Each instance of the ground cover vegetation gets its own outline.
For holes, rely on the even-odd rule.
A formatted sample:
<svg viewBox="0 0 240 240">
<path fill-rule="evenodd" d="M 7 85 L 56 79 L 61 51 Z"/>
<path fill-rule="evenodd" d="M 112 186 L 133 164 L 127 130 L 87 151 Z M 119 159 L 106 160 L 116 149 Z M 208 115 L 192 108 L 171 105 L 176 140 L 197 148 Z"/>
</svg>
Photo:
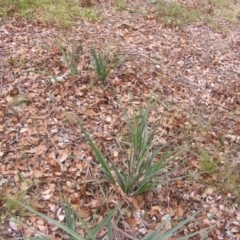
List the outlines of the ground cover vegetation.
<svg viewBox="0 0 240 240">
<path fill-rule="evenodd" d="M 112 1 L 36 0 L 1 0 L 0 5 L 0 216 L 0 239 L 189 239 L 240 239 L 240 219 L 239 202 L 240 190 L 239 135 L 240 107 L 239 57 L 240 37 L 240 0 L 167 1 L 161 0 L 138 1 L 116 0 Z"/>
</svg>

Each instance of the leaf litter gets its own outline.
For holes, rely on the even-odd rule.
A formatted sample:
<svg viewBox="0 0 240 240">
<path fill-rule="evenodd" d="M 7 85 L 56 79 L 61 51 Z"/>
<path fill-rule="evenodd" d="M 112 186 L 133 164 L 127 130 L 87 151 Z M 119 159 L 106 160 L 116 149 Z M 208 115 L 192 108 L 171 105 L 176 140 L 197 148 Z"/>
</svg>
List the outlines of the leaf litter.
<svg viewBox="0 0 240 240">
<path fill-rule="evenodd" d="M 146 1 L 137 1 L 141 9 L 147 9 L 147 14 L 141 14 L 141 11 L 116 11 L 111 1 L 101 1 L 96 5 L 101 11 L 102 19 L 98 22 L 88 22 L 80 19 L 74 27 L 75 39 L 82 43 L 82 52 L 79 58 L 78 75 L 73 77 L 63 61 L 61 52 L 55 38 L 65 39 L 66 49 L 71 47 L 73 32 L 62 30 L 53 25 L 46 25 L 37 19 L 30 21 L 20 18 L 12 18 L 0 26 L 1 59 L 0 76 L 0 155 L 1 189 L 9 185 L 8 193 L 15 198 L 25 185 L 24 199 L 30 201 L 33 207 L 60 221 L 64 220 L 58 188 L 59 183 L 64 194 L 68 196 L 70 203 L 90 226 L 102 219 L 108 208 L 113 208 L 119 202 L 123 203 L 120 224 L 114 227 L 116 238 L 133 239 L 135 235 L 139 240 L 147 233 L 157 228 L 162 221 L 168 219 L 165 231 L 197 210 L 202 209 L 198 222 L 189 223 L 175 238 L 209 226 L 215 226 L 207 239 L 240 239 L 239 185 L 240 181 L 239 149 L 240 135 L 239 123 L 240 101 L 239 27 L 230 30 L 227 34 L 213 30 L 204 23 L 192 23 L 182 29 L 166 26 L 154 17 L 154 6 Z M 120 187 L 101 180 L 102 176 L 90 149 L 74 119 L 74 114 L 80 117 L 85 127 L 101 150 L 108 153 L 114 161 L 123 161 L 124 157 L 122 146 L 118 143 L 119 138 L 124 138 L 124 120 L 119 99 L 130 111 L 129 89 L 133 96 L 133 102 L 136 107 L 142 107 L 149 97 L 151 91 L 156 84 L 155 102 L 156 106 L 150 114 L 150 120 L 152 124 L 160 122 L 157 133 L 157 140 L 161 143 L 167 142 L 176 145 L 189 143 L 189 150 L 173 164 L 177 165 L 184 161 L 184 165 L 173 176 L 177 177 L 188 173 L 189 177 L 161 186 L 156 190 L 136 197 L 128 196 L 121 191 Z M 25 213 L 17 217 L 32 229 L 16 225 L 9 216 L 1 217 L 0 229 L 4 237 L 33 236 L 41 233 L 56 239 L 67 239 L 62 231 L 37 217 Z M 91 64 L 89 56 L 92 46 L 98 49 L 120 50 L 124 60 L 115 70 L 111 71 L 106 82 L 98 82 Z M 204 172 L 202 161 L 201 149 L 205 149 L 217 163 L 217 169 L 212 173 Z M 3 210 L 3 216 L 7 211 L 7 196 L 2 189 L 0 205 Z M 13 208 L 9 214 L 17 216 L 19 212 Z M 83 237 L 85 232 L 79 227 L 79 232 Z"/>
</svg>

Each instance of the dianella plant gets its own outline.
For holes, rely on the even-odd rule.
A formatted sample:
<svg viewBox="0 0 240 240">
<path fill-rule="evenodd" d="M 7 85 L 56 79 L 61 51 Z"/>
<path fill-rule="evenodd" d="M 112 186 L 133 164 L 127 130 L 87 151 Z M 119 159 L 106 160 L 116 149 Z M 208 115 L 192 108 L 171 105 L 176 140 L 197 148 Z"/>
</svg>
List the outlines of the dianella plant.
<svg viewBox="0 0 240 240">
<path fill-rule="evenodd" d="M 60 50 L 62 54 L 64 61 L 66 65 L 69 69 L 71 73 L 72 76 L 76 77 L 78 74 L 78 67 L 80 56 L 82 49 L 82 44 L 80 43 L 77 44 L 75 34 L 74 32 L 71 46 L 71 50 L 66 50 L 67 46 L 66 49 L 57 39 L 57 43 Z"/>
<path fill-rule="evenodd" d="M 113 54 L 113 56 L 111 59 L 109 52 L 107 51 L 101 52 L 96 51 L 95 47 L 94 49 L 93 47 L 91 51 L 92 53 L 92 65 L 95 71 L 97 78 L 101 81 L 105 81 L 109 74 L 111 70 L 115 69 L 119 64 L 120 62 L 119 56 L 118 52 Z"/>
<path fill-rule="evenodd" d="M 65 224 L 61 223 L 58 221 L 47 216 L 20 202 L 17 202 L 19 205 L 45 220 L 49 223 L 56 226 L 67 234 L 69 240 L 97 240 L 102 239 L 115 240 L 114 233 L 114 217 L 120 209 L 122 205 L 117 205 L 114 209 L 109 211 L 104 219 L 98 223 L 91 229 L 87 226 L 87 222 L 85 222 L 75 209 L 72 208 L 69 203 L 67 199 L 62 202 L 65 216 Z M 167 223 L 167 221 L 163 221 L 159 227 L 155 230 L 141 239 L 146 240 L 167 240 L 171 237 L 177 232 L 181 230 L 182 227 L 190 222 L 195 222 L 195 218 L 201 211 L 195 213 L 191 216 L 184 220 L 180 222 L 175 226 L 168 230 L 165 230 L 165 226 Z M 202 237 L 199 240 L 204 240 L 207 236 L 209 232 L 213 227 L 208 227 L 210 228 L 201 229 L 179 238 L 174 239 L 181 240 L 186 240 L 201 233 Z M 43 236 L 28 238 L 32 240 L 49 240 L 53 239 L 38 233 Z M 85 236 L 79 235 L 78 230 L 79 226 L 84 229 L 86 233 Z M 15 219 L 16 224 L 24 224 L 20 221 Z M 16 239 L 23 240 L 27 238 L 21 237 L 22 238 L 14 238 Z M 103 234 L 99 235 L 102 230 L 105 230 Z M 134 239 L 139 239 L 137 238 L 131 238 Z"/>
<path fill-rule="evenodd" d="M 139 111 L 138 114 L 134 114 L 134 106 L 133 109 L 133 116 L 131 119 L 125 108 L 126 121 L 129 131 L 129 141 L 126 155 L 125 164 L 121 163 L 115 163 L 112 159 L 105 157 L 94 143 L 78 118 L 76 119 L 78 124 L 81 128 L 95 155 L 96 159 L 100 164 L 103 172 L 108 179 L 113 183 L 117 182 L 123 191 L 127 194 L 139 195 L 140 194 L 155 188 L 160 185 L 173 180 L 168 177 L 170 173 L 176 170 L 171 168 L 170 163 L 181 153 L 181 147 L 177 147 L 173 149 L 167 146 L 160 146 L 154 141 L 155 127 L 150 127 L 148 123 L 148 118 L 151 105 L 151 99 L 149 99 L 147 106 Z"/>
</svg>

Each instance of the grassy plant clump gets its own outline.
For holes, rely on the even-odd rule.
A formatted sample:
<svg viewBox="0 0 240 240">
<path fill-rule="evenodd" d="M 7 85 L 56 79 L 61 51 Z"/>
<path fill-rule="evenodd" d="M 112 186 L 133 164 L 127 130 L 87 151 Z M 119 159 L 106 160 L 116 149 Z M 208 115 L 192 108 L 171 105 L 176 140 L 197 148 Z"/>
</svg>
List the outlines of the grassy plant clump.
<svg viewBox="0 0 240 240">
<path fill-rule="evenodd" d="M 238 24 L 240 20 L 239 0 L 235 1 L 236 0 L 231 0 L 227 1 L 223 0 L 215 0 L 199 1 L 197 2 L 193 1 L 188 3 L 188 5 L 174 1 L 168 1 L 160 0 L 158 4 L 156 17 L 167 25 L 174 26 L 183 27 L 191 22 L 202 21 L 209 25 L 215 30 L 226 31 L 226 26 L 224 26 L 223 22 L 226 22 L 234 24 Z"/>
<path fill-rule="evenodd" d="M 211 10 L 211 14 L 206 14 L 206 17 L 204 18 L 205 22 L 209 23 L 212 28 L 218 30 L 218 29 L 223 30 L 225 29 L 223 28 L 229 28 L 226 26 L 222 26 L 225 25 L 221 22 L 229 22 L 233 24 L 238 24 L 240 21 L 240 17 L 239 19 L 240 13 L 239 6 L 240 2 L 239 0 L 235 1 L 236 0 L 223 1 L 225 0 L 208 0 L 209 7 Z"/>
<path fill-rule="evenodd" d="M 30 188 L 31 187 L 33 183 L 27 182 L 21 182 L 22 186 L 22 189 L 16 188 L 14 188 L 7 183 L 1 186 L 0 187 L 0 224 L 5 222 L 6 219 L 10 216 L 17 213 L 19 215 L 23 215 L 26 211 L 26 209 L 22 208 L 18 203 L 17 205 L 17 201 L 21 201 L 19 202 L 25 201 L 29 205 L 31 201 L 24 198 L 27 192 L 28 188 Z"/>
<path fill-rule="evenodd" d="M 226 191 L 232 193 L 237 196 L 240 196 L 240 167 L 236 166 L 225 166 L 221 174 L 221 180 L 222 178 L 224 183 L 225 189 Z M 239 199 L 238 197 L 238 201 L 239 203 Z"/>
<path fill-rule="evenodd" d="M 121 163 L 117 164 L 110 159 L 106 159 L 94 143 L 78 118 L 77 121 L 82 130 L 94 153 L 98 162 L 101 164 L 102 170 L 108 179 L 113 183 L 117 182 L 125 194 L 132 194 L 137 195 L 155 188 L 159 185 L 173 180 L 166 180 L 171 172 L 177 169 L 170 169 L 169 164 L 177 157 L 180 148 L 171 149 L 166 146 L 158 146 L 154 141 L 155 129 L 148 126 L 148 117 L 150 109 L 150 102 L 149 100 L 147 107 L 141 110 L 138 115 L 133 114 L 133 119 L 131 119 L 126 112 L 126 114 L 128 129 L 129 127 L 130 142 L 128 143 L 129 149 L 127 150 L 125 164 Z M 111 170 L 111 169 L 113 169 L 114 175 Z"/>
<path fill-rule="evenodd" d="M 119 63 L 120 60 L 119 59 L 118 53 L 114 54 L 113 58 L 111 59 L 109 53 L 105 51 L 106 52 L 97 52 L 93 47 L 92 50 L 92 64 L 96 74 L 97 78 L 101 81 L 105 81 L 109 74 L 111 70 L 117 67 Z"/>
<path fill-rule="evenodd" d="M 41 1 L 37 1 L 23 0 L 13 1 L 15 0 L 2 0 L 0 4 L 0 6 L 1 8 L 10 10 L 11 9 L 17 11 L 18 11 L 23 15 L 27 14 L 28 11 L 30 14 L 31 9 L 37 8 L 37 7 L 41 6 Z"/>
<path fill-rule="evenodd" d="M 152 102 L 152 94 L 146 106 L 137 113 L 132 100 L 131 102 L 132 108 L 132 113 L 131 117 L 125 107 L 126 124 L 129 130 L 129 141 L 126 145 L 126 158 L 123 162 L 117 163 L 110 159 L 105 158 L 101 152 L 94 143 L 78 118 L 75 116 L 76 121 L 80 127 L 84 135 L 91 147 L 96 157 L 96 160 L 100 163 L 102 170 L 109 182 L 119 185 L 124 193 L 134 195 L 138 195 L 150 190 L 157 188 L 161 184 L 167 183 L 175 179 L 169 179 L 169 175 L 180 167 L 181 163 L 177 168 L 169 166 L 171 162 L 179 155 L 180 148 L 172 148 L 164 146 L 159 146 L 154 140 L 156 127 L 149 126 L 149 114 L 151 110 Z M 107 212 L 104 219 L 96 223 L 90 230 L 88 223 L 86 223 L 76 210 L 72 208 L 67 200 L 62 198 L 62 204 L 65 216 L 65 225 L 60 222 L 45 215 L 22 203 L 21 200 L 15 200 L 20 206 L 42 218 L 61 229 L 67 234 L 70 240 L 90 240 L 105 239 L 114 240 L 114 226 L 118 225 L 119 218 L 115 217 L 117 212 L 120 211 L 121 205 L 116 204 L 115 208 Z M 184 220 L 178 223 L 173 227 L 166 230 L 165 225 L 172 219 L 163 220 L 159 227 L 152 232 L 144 236 L 141 236 L 143 240 L 152 240 L 156 239 L 166 240 L 171 238 L 176 232 L 181 231 L 183 226 L 193 221 L 199 212 L 196 213 Z M 210 228 L 193 232 L 185 236 L 178 239 L 188 239 L 203 232 L 206 238 Z M 79 226 L 84 229 L 85 235 L 79 234 Z M 24 225 L 21 221 L 15 219 L 16 223 Z M 39 239 L 50 240 L 44 236 Z M 38 240 L 38 238 L 30 238 Z"/>
<path fill-rule="evenodd" d="M 65 29 L 72 27 L 75 23 L 76 19 L 80 17 L 79 10 L 79 5 L 77 1 L 71 0 L 61 0 L 57 2 L 51 1 L 48 0 L 42 7 L 43 9 L 42 18 L 47 22 L 54 23 Z"/>
<path fill-rule="evenodd" d="M 86 240 L 84 239 L 92 240 L 103 239 L 106 235 L 109 239 L 113 239 L 112 234 L 112 224 L 111 222 L 112 218 L 116 212 L 118 210 L 119 206 L 117 206 L 107 214 L 107 216 L 92 229 L 89 228 L 77 211 L 74 210 L 69 204 L 67 200 L 64 200 L 62 204 L 64 210 L 66 225 L 63 224 L 39 212 L 38 212 L 32 208 L 18 201 L 17 202 L 20 206 L 48 221 L 50 223 L 58 227 L 63 230 L 66 234 L 68 234 L 70 240 Z M 80 222 L 89 237 L 85 238 L 77 233 L 77 231 L 76 224 Z M 101 235 L 99 239 L 97 236 L 99 233 L 106 225 L 107 227 L 107 233 L 102 236 Z M 51 240 L 51 239 L 43 236 L 43 238 L 30 238 L 33 239 L 40 239 Z M 19 224 L 23 224 L 19 220 L 15 219 L 15 222 Z"/>
<path fill-rule="evenodd" d="M 126 0 L 114 0 L 114 3 L 118 11 L 119 10 L 124 10 L 128 7 L 127 6 Z"/>
<path fill-rule="evenodd" d="M 217 170 L 217 164 L 215 160 L 213 158 L 206 150 L 202 149 L 200 152 L 201 164 L 203 171 L 206 172 L 212 173 Z"/>
<path fill-rule="evenodd" d="M 71 0 L 61 0 L 57 1 L 47 0 L 34 0 L 36 1 L 28 0 L 17 0 L 19 1 L 11 0 L 3 0 L 0 4 L 0 16 L 4 15 L 5 19 L 8 16 L 15 14 L 19 14 L 25 18 L 30 19 L 34 19 L 39 18 L 42 22 L 42 20 L 48 23 L 52 23 L 57 25 L 63 28 L 68 28 L 72 26 L 77 18 L 80 16 L 79 5 L 77 1 Z"/>
<path fill-rule="evenodd" d="M 32 11 L 30 9 L 38 8 L 37 3 L 30 2 L 29 0 L 21 0 L 17 1 L 11 0 L 3 0 L 1 1 L 0 2 L 0 17 L 3 17 L 5 21 L 6 20 L 7 20 L 9 16 L 11 16 L 15 14 L 19 14 L 27 18 L 28 16 L 32 15 Z"/>
<path fill-rule="evenodd" d="M 79 44 L 76 43 L 76 41 L 75 34 L 73 34 L 72 44 L 71 45 L 71 50 L 69 51 L 64 49 L 66 48 L 59 42 L 61 41 L 57 41 L 58 46 L 62 54 L 64 61 L 66 65 L 69 69 L 73 77 L 76 77 L 78 74 L 78 70 L 79 58 L 81 53 L 82 47 L 81 43 Z"/>
<path fill-rule="evenodd" d="M 164 21 L 165 24 L 169 25 L 178 26 L 182 27 L 189 23 L 196 21 L 200 18 L 200 12 L 196 9 L 188 9 L 180 4 L 175 2 L 163 3 L 164 2 L 160 3 L 157 9 L 158 15 L 157 13 L 157 18 L 159 18 Z"/>
<path fill-rule="evenodd" d="M 103 239 L 114 240 L 114 233 L 113 235 L 114 230 L 113 226 L 114 222 L 113 220 L 114 216 L 121 206 L 117 205 L 113 210 L 109 211 L 105 218 L 101 221 L 97 223 L 94 227 L 90 229 L 87 224 L 78 213 L 77 211 L 70 206 L 68 200 L 63 200 L 62 205 L 64 210 L 65 218 L 65 225 L 41 213 L 36 211 L 32 208 L 18 201 L 16 201 L 20 206 L 44 219 L 50 223 L 58 227 L 64 231 L 68 236 L 70 240 L 92 240 Z M 168 240 L 175 233 L 180 230 L 186 224 L 192 221 L 200 213 L 196 211 L 196 213 L 184 220 L 180 222 L 175 226 L 168 230 L 164 230 L 167 221 L 163 221 L 159 227 L 154 231 L 146 235 L 142 240 L 155 240 L 159 239 L 164 240 Z M 207 229 L 202 229 L 194 232 L 184 237 L 177 238 L 183 240 L 188 239 L 191 237 L 199 234 L 205 232 L 204 236 L 206 237 L 208 232 L 209 232 L 210 228 L 205 228 Z M 84 236 L 78 234 L 76 226 L 79 222 L 86 232 L 88 238 L 82 237 Z M 39 238 L 30 238 L 34 240 L 42 239 L 46 240 L 50 240 L 50 238 L 43 236 Z M 22 222 L 15 218 L 15 222 L 18 224 L 23 224 Z M 105 233 L 100 236 L 99 237 L 99 233 L 106 229 Z"/>
<path fill-rule="evenodd" d="M 89 21 L 94 21 L 92 22 L 100 20 L 101 18 L 100 14 L 98 10 L 93 8 L 83 8 L 80 12 L 81 17 L 88 20 Z"/>
</svg>

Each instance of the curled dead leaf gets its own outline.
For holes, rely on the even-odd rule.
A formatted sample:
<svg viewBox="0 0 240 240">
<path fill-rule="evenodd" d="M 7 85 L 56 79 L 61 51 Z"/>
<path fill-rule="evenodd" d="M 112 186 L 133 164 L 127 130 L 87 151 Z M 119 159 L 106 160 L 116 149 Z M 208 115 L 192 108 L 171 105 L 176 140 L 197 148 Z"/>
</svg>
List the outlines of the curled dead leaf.
<svg viewBox="0 0 240 240">
<path fill-rule="evenodd" d="M 15 222 L 9 221 L 9 227 L 14 230 L 17 231 L 18 231 L 18 228 Z"/>
</svg>

